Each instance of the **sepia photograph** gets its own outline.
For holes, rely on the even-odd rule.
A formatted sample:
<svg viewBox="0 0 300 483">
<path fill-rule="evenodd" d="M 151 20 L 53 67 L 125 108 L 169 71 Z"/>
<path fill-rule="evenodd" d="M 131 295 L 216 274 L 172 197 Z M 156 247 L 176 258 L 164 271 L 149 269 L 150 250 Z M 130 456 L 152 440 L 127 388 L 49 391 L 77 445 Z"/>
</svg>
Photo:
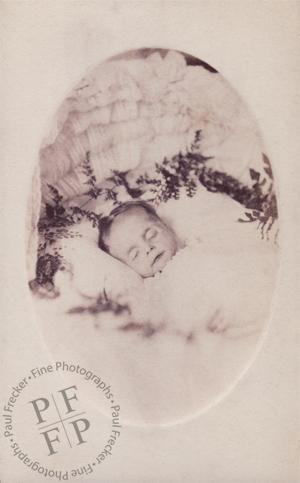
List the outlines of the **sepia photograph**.
<svg viewBox="0 0 300 483">
<path fill-rule="evenodd" d="M 121 53 L 91 68 L 67 94 L 42 140 L 28 205 L 27 230 L 27 258 L 28 280 L 43 337 L 53 356 L 82 362 L 107 374 L 127 402 L 123 410 L 126 420 L 134 424 L 171 424 L 191 418 L 222 398 L 241 376 L 254 358 L 268 325 L 278 266 L 278 212 L 272 165 L 254 117 L 238 94 L 213 66 L 184 52 L 161 48 L 142 48 Z"/>
<path fill-rule="evenodd" d="M 0 483 L 69 482 L 180 483 L 296 483 L 298 479 L 299 431 L 298 360 L 299 296 L 298 250 L 299 212 L 299 32 L 300 12 L 297 0 L 105 0 L 1 0 L 0 5 L 1 113 L 0 129 L 1 321 L 0 347 L 1 392 Z"/>
</svg>

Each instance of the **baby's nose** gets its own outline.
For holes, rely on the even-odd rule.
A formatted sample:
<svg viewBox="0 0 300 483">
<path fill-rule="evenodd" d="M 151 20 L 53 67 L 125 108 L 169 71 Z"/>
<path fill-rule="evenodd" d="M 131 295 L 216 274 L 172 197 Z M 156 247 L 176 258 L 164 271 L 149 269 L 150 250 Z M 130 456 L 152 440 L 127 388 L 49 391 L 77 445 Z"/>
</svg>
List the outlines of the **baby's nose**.
<svg viewBox="0 0 300 483">
<path fill-rule="evenodd" d="M 147 247 L 146 251 L 147 255 L 155 248 L 151 246 L 147 246 Z"/>
</svg>

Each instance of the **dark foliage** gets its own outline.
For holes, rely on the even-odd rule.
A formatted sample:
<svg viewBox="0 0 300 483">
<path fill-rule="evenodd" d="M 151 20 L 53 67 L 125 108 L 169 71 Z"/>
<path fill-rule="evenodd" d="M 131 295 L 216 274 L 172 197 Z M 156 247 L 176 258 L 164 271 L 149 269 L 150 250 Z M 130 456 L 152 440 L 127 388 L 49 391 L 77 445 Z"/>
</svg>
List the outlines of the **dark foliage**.
<svg viewBox="0 0 300 483">
<path fill-rule="evenodd" d="M 146 172 L 136 180 L 134 186 L 130 186 L 127 177 L 128 172 L 122 172 L 112 169 L 112 176 L 108 179 L 109 187 L 99 186 L 90 161 L 90 153 L 86 152 L 86 157 L 82 165 L 82 170 L 86 177 L 85 185 L 89 188 L 85 193 L 89 201 L 100 198 L 101 201 L 111 200 L 115 205 L 120 204 L 118 197 L 118 187 L 123 186 L 131 199 L 136 199 L 145 193 L 149 193 L 148 201 L 158 205 L 171 199 L 178 199 L 183 188 L 188 196 L 193 198 L 200 183 L 209 191 L 225 194 L 241 204 L 245 207 L 245 218 L 238 221 L 243 222 L 251 222 L 258 221 L 262 235 L 269 232 L 278 216 L 276 199 L 273 189 L 273 175 L 268 158 L 263 153 L 263 164 L 264 174 L 250 168 L 249 173 L 252 182 L 251 186 L 246 185 L 227 173 L 212 169 L 208 162 L 211 158 L 203 156 L 200 151 L 201 147 L 201 131 L 196 131 L 194 140 L 188 152 L 184 154 L 180 152 L 170 159 L 165 158 L 161 164 L 156 163 L 154 171 L 151 176 Z M 45 211 L 38 224 L 40 240 L 36 270 L 36 279 L 30 285 L 48 287 L 53 294 L 54 286 L 53 279 L 57 270 L 64 267 L 64 261 L 55 242 L 60 239 L 81 236 L 70 228 L 75 225 L 83 219 L 88 220 L 95 229 L 103 215 L 84 209 L 86 202 L 81 206 L 65 206 L 63 197 L 55 187 L 48 185 L 52 199 L 50 204 L 46 204 Z M 100 296 L 92 306 L 75 308 L 69 313 L 112 311 L 117 314 L 127 309 L 104 297 Z"/>
<path fill-rule="evenodd" d="M 148 189 L 154 195 L 149 199 L 158 205 L 161 202 L 165 202 L 171 198 L 179 199 L 180 188 L 184 188 L 188 197 L 193 197 L 197 191 L 197 184 L 200 182 L 208 191 L 225 194 L 241 204 L 248 210 L 245 214 L 246 218 L 239 221 L 246 222 L 259 221 L 263 237 L 265 229 L 268 233 L 278 216 L 276 198 L 273 189 L 273 176 L 270 163 L 267 157 L 263 154 L 263 160 L 265 176 L 262 175 L 257 171 L 251 168 L 249 170 L 250 179 L 253 181 L 252 186 L 245 185 L 237 179 L 227 173 L 211 169 L 207 162 L 210 158 L 202 156 L 199 151 L 201 139 L 201 134 L 199 130 L 195 135 L 195 140 L 191 147 L 190 151 L 184 155 L 180 153 L 170 159 L 172 160 L 165 159 L 161 165 L 157 164 L 155 168 L 155 176 L 150 177 L 146 174 L 138 178 L 137 183 L 140 185 L 148 185 Z M 265 188 L 268 180 L 269 186 L 266 191 Z"/>
<path fill-rule="evenodd" d="M 116 315 L 119 315 L 125 312 L 130 312 L 128 305 L 122 305 L 115 301 L 108 299 L 105 293 L 99 295 L 93 304 L 85 306 L 79 306 L 71 308 L 68 312 L 68 314 L 81 314 L 86 313 L 95 315 L 101 312 L 112 312 Z"/>
</svg>

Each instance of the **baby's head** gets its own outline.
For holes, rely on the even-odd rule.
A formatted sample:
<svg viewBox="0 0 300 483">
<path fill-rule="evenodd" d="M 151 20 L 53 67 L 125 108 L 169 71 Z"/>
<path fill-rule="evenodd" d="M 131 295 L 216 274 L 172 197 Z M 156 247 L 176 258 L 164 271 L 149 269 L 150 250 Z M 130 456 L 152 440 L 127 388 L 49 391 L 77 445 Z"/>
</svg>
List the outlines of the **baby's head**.
<svg viewBox="0 0 300 483">
<path fill-rule="evenodd" d="M 106 252 L 115 258 L 125 263 L 144 278 L 153 276 L 156 272 L 161 271 L 176 252 L 178 248 L 178 244 L 175 234 L 158 216 L 152 206 L 145 202 L 141 201 L 132 201 L 123 204 L 114 209 L 109 216 L 101 219 L 99 226 L 99 247 Z"/>
</svg>

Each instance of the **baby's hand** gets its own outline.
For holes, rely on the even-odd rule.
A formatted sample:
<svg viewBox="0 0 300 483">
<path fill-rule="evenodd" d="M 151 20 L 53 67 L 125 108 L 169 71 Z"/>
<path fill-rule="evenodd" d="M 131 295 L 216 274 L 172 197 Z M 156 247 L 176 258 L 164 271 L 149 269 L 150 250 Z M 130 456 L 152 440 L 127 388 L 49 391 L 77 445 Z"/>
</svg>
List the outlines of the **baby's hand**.
<svg viewBox="0 0 300 483">
<path fill-rule="evenodd" d="M 147 295 L 144 286 L 145 285 L 141 282 L 137 284 L 128 284 L 127 287 L 118 287 L 117 289 L 106 284 L 105 289 L 106 296 L 110 299 L 113 300 L 119 304 L 127 307 L 130 313 L 134 319 L 141 319 L 143 310 L 148 307 L 147 303 L 148 303 Z"/>
<path fill-rule="evenodd" d="M 124 292 L 118 294 L 111 297 L 114 301 L 123 306 L 126 306 L 131 313 L 134 303 L 134 295 L 131 291 L 127 289 L 128 290 L 124 290 Z"/>
<path fill-rule="evenodd" d="M 217 309 L 210 318 L 207 324 L 206 328 L 207 328 L 209 332 L 216 333 L 222 333 L 227 330 L 230 324 L 226 320 L 226 318 L 224 312 L 223 314 L 221 309 Z"/>
</svg>

